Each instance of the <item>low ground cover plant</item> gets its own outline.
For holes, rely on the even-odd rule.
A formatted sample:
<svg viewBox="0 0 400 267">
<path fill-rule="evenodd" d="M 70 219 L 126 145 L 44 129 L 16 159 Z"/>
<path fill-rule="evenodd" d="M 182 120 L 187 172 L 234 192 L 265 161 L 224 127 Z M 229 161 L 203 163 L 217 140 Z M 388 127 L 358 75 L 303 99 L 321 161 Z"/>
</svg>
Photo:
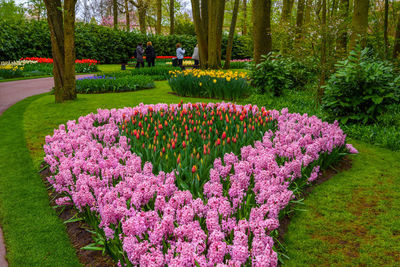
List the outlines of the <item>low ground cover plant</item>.
<svg viewBox="0 0 400 267">
<path fill-rule="evenodd" d="M 90 249 L 103 249 L 123 266 L 147 265 L 160 266 L 206 266 L 222 264 L 233 265 L 278 266 L 278 257 L 273 237 L 279 225 L 279 218 L 293 199 L 300 186 L 315 180 L 320 170 L 340 159 L 343 155 L 357 151 L 346 143 L 346 137 L 336 123 L 328 124 L 315 117 L 288 113 L 287 108 L 280 112 L 249 105 L 243 106 L 228 103 L 190 104 L 174 104 L 140 105 L 136 107 L 117 110 L 98 110 L 98 113 L 79 118 L 79 123 L 71 121 L 54 131 L 54 135 L 46 137 L 45 158 L 53 175 L 47 178 L 60 197 L 56 202 L 60 205 L 72 205 L 93 229 L 98 242 L 89 246 Z M 130 134 L 126 126 L 130 122 L 141 130 L 139 123 L 147 119 L 159 122 L 158 118 L 173 115 L 177 118 L 194 115 L 200 110 L 210 119 L 212 113 L 226 112 L 230 120 L 236 115 L 235 124 L 241 124 L 240 115 L 249 120 L 261 116 L 263 122 L 267 119 L 276 124 L 276 128 L 267 129 L 260 140 L 241 148 L 239 154 L 227 153 L 208 163 L 212 165 L 205 181 L 202 197 L 196 198 L 190 190 L 180 190 L 176 172 L 158 171 L 151 162 L 144 162 L 141 153 L 135 151 L 137 146 L 131 147 L 137 135 Z M 169 132 L 169 136 L 177 134 L 185 137 L 187 129 L 164 124 L 163 129 L 149 127 L 149 131 L 164 131 L 153 135 L 159 142 L 164 141 L 163 132 Z M 176 143 L 175 151 L 184 151 L 185 143 Z M 146 136 L 140 131 L 138 142 L 141 146 Z M 221 139 L 225 129 L 222 124 L 218 132 Z M 209 126 L 200 124 L 199 129 L 207 130 Z M 192 157 L 189 153 L 181 157 Z M 192 179 L 200 179 L 195 175 Z"/>
<path fill-rule="evenodd" d="M 135 90 L 154 88 L 154 83 L 153 79 L 149 76 L 138 75 L 138 76 L 113 77 L 113 76 L 102 75 L 100 76 L 96 76 L 77 79 L 76 84 L 76 89 L 77 93 L 86 93 L 84 94 L 93 93 L 121 92 L 132 91 L 137 91 Z"/>
<path fill-rule="evenodd" d="M 203 97 L 236 100 L 250 95 L 251 93 L 250 87 L 247 82 L 247 73 L 242 72 L 207 70 L 191 69 L 193 70 L 178 70 L 170 72 L 169 84 L 174 92 L 181 96 Z"/>
</svg>

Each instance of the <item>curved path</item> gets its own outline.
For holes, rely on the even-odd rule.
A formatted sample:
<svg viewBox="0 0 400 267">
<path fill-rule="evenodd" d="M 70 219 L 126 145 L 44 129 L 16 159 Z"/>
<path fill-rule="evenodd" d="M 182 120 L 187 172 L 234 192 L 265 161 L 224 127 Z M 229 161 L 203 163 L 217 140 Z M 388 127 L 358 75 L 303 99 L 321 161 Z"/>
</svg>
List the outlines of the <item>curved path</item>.
<svg viewBox="0 0 400 267">
<path fill-rule="evenodd" d="M 8 108 L 23 99 L 30 96 L 47 92 L 51 90 L 54 85 L 54 81 L 52 77 L 47 78 L 41 78 L 35 79 L 14 81 L 8 82 L 0 82 L 0 115 Z M 76 77 L 84 77 L 91 76 L 93 75 L 80 75 Z"/>
<path fill-rule="evenodd" d="M 54 84 L 53 76 L 48 78 L 43 78 L 5 82 L 0 82 L 0 116 L 7 109 L 11 106 L 20 101 L 30 96 L 43 93 L 49 92 L 53 88 Z M 0 266 L 3 267 L 9 266 L 5 258 L 6 254 L 6 250 L 4 242 L 3 235 L 1 228 L 0 229 Z M 87 77 L 93 75 L 80 75 L 76 77 Z"/>
</svg>

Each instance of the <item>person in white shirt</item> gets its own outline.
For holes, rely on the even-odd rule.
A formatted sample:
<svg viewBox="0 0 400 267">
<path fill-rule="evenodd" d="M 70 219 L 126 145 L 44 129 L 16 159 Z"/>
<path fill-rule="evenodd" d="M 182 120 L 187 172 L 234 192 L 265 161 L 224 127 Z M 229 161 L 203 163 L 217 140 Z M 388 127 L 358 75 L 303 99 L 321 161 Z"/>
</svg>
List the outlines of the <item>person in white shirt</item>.
<svg viewBox="0 0 400 267">
<path fill-rule="evenodd" d="M 180 43 L 179 43 L 177 44 L 176 45 L 176 53 L 178 61 L 178 65 L 183 69 L 183 61 L 185 53 L 185 50 L 182 48 Z"/>
<path fill-rule="evenodd" d="M 196 48 L 195 46 L 192 57 L 193 61 L 194 59 L 194 64 L 195 68 L 198 68 L 199 66 L 199 55 L 198 44 L 196 44 Z"/>
</svg>

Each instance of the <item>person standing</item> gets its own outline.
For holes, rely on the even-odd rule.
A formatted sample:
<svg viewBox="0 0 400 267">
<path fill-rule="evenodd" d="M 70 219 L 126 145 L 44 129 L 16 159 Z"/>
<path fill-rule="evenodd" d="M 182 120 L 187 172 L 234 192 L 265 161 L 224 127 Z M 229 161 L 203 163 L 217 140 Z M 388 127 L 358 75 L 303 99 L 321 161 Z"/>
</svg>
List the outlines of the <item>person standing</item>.
<svg viewBox="0 0 400 267">
<path fill-rule="evenodd" d="M 182 48 L 180 43 L 179 43 L 177 44 L 176 45 L 176 53 L 178 61 L 178 65 L 183 69 L 183 61 L 185 53 L 185 50 Z"/>
<path fill-rule="evenodd" d="M 147 64 L 148 62 L 148 67 L 156 66 L 155 65 L 155 61 L 156 55 L 154 47 L 152 46 L 152 42 L 148 41 L 150 42 L 147 42 L 147 46 L 145 50 L 146 58 Z"/>
<path fill-rule="evenodd" d="M 198 68 L 199 66 L 199 55 L 198 44 L 196 44 L 196 48 L 195 46 L 193 53 L 192 58 L 194 61 L 194 68 Z"/>
<path fill-rule="evenodd" d="M 140 68 L 140 64 L 143 68 L 144 66 L 144 62 L 143 58 L 144 50 L 142 46 L 142 45 L 141 41 L 138 45 L 136 49 L 136 57 L 137 61 L 136 68 Z"/>
</svg>

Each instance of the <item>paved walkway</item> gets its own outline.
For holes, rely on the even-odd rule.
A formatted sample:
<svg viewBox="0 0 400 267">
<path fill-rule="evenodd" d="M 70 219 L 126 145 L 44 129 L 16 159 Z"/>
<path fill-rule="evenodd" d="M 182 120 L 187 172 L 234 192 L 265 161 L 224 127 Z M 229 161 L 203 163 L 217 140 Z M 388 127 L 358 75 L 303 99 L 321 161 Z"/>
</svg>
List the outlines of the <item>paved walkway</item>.
<svg viewBox="0 0 400 267">
<path fill-rule="evenodd" d="M 0 115 L 8 108 L 11 106 L 27 97 L 38 94 L 44 93 L 50 91 L 54 85 L 54 81 L 52 77 L 47 78 L 41 78 L 35 79 L 14 81 L 8 82 L 0 82 Z M 93 75 L 79 75 L 79 77 L 91 76 Z"/>
<path fill-rule="evenodd" d="M 54 81 L 52 77 L 47 78 L 41 78 L 35 79 L 5 82 L 0 82 L 0 116 L 7 109 L 11 106 L 20 101 L 30 96 L 39 94 L 51 91 L 54 85 Z M 0 227 L 0 267 L 7 267 L 8 264 L 5 258 L 6 254 L 6 249 L 4 244 L 3 233 Z M 93 76 L 91 75 L 78 75 L 80 77 Z"/>
</svg>

